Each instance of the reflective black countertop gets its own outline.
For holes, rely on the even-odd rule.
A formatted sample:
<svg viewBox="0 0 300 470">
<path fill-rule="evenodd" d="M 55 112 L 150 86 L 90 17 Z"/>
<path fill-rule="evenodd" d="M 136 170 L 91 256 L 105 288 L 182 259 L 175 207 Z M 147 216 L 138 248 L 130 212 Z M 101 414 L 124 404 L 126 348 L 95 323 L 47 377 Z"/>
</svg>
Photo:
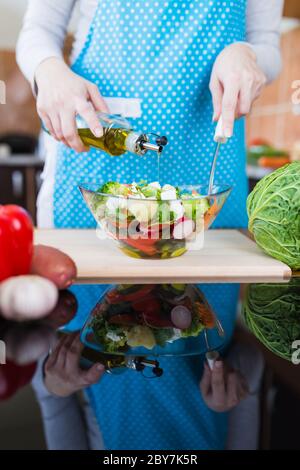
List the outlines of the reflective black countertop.
<svg viewBox="0 0 300 470">
<path fill-rule="evenodd" d="M 202 355 L 211 350 L 218 350 L 222 356 L 231 348 L 230 341 L 233 333 L 234 343 L 240 343 L 250 355 L 254 349 L 262 354 L 264 366 L 260 390 L 262 411 L 269 409 L 267 422 L 264 414 L 261 421 L 260 446 L 278 448 L 293 445 L 293 439 L 287 439 L 284 433 L 293 434 L 284 428 L 287 418 L 300 403 L 300 305 L 300 278 L 296 276 L 288 284 L 198 285 L 202 295 L 203 305 L 209 305 L 214 316 L 214 324 L 201 330 L 198 337 L 192 336 L 186 339 L 176 337 L 180 328 L 171 325 L 168 311 L 162 314 L 165 324 L 152 312 L 156 305 L 146 294 L 147 315 L 132 317 L 129 305 L 140 300 L 131 296 L 136 287 L 128 286 L 126 302 L 122 304 L 115 302 L 112 311 L 110 306 L 108 323 L 114 324 L 113 330 L 105 330 L 102 322 L 99 330 L 99 322 L 93 323 L 95 316 L 99 321 L 107 310 L 103 307 L 108 296 L 115 298 L 116 287 L 90 285 L 72 286 L 69 290 L 61 291 L 56 307 L 42 320 L 27 322 L 0 320 L 0 449 L 42 449 L 46 447 L 38 401 L 29 385 L 39 365 L 55 347 L 58 338 L 78 332 L 83 343 L 80 367 L 85 370 L 100 362 L 106 366 L 106 373 L 144 374 L 146 380 L 150 376 L 160 380 L 160 376 L 168 367 L 169 356 Z M 132 331 L 133 327 L 143 332 L 143 338 L 128 345 L 121 342 L 117 348 L 116 338 L 112 332 L 117 332 L 121 339 L 121 330 Z M 176 285 L 156 286 L 155 296 L 160 296 L 163 288 L 173 292 L 171 310 L 178 306 L 177 299 L 182 309 L 182 294 L 175 289 L 186 289 L 188 286 Z M 155 341 L 149 344 L 149 330 Z M 170 326 L 175 330 L 170 337 Z M 236 311 L 239 317 L 235 323 Z M 270 399 L 274 405 L 270 408 Z M 139 285 L 138 290 L 144 289 Z"/>
</svg>

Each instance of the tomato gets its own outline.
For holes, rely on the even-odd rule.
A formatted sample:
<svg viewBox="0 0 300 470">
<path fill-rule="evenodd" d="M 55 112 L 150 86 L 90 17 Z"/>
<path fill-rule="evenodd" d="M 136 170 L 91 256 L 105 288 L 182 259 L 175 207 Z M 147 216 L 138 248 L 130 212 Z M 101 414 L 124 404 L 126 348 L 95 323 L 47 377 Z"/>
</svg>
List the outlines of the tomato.
<svg viewBox="0 0 300 470">
<path fill-rule="evenodd" d="M 155 285 L 151 284 L 147 285 L 144 285 L 139 288 L 140 287 L 137 287 L 137 291 L 131 292 L 127 294 L 123 294 L 119 292 L 115 289 L 112 290 L 107 293 L 106 296 L 107 301 L 111 304 L 115 304 L 123 302 L 132 302 L 134 301 L 142 298 L 149 294 L 155 287 Z"/>
<path fill-rule="evenodd" d="M 144 312 L 146 311 L 150 313 L 155 312 L 161 309 L 161 305 L 158 299 L 152 296 L 145 296 L 145 297 L 137 301 L 133 302 L 132 307 L 135 311 L 140 312 Z"/>
<path fill-rule="evenodd" d="M 161 237 L 161 233 L 167 229 L 171 231 L 171 227 L 175 224 L 163 223 L 153 223 L 152 225 L 142 224 L 140 224 L 140 229 L 142 233 L 146 234 L 150 239 L 150 236 L 152 240 L 157 241 L 162 238 Z"/>
<path fill-rule="evenodd" d="M 132 308 L 138 312 L 148 326 L 156 328 L 170 328 L 174 327 L 174 326 L 170 318 L 168 318 L 163 314 L 161 312 L 161 303 L 157 298 L 153 297 L 146 297 L 140 301 L 132 303 Z"/>
<path fill-rule="evenodd" d="M 138 322 L 135 316 L 130 314 L 118 314 L 111 316 L 108 322 L 111 324 L 122 325 L 126 326 L 127 325 L 134 325 L 138 324 Z"/>
<path fill-rule="evenodd" d="M 118 232 L 119 230 L 120 229 L 125 228 L 123 229 L 127 229 L 129 225 L 129 223 L 127 219 L 115 218 L 117 219 L 111 218 L 110 217 L 109 222 L 115 229 L 118 229 L 114 231 Z"/>
<path fill-rule="evenodd" d="M 150 256 L 156 255 L 157 251 L 155 245 L 158 240 L 156 239 L 152 239 L 148 238 L 146 239 L 140 238 L 136 239 L 128 238 L 130 239 L 122 240 L 122 241 L 128 245 L 134 248 L 139 250 L 144 253 Z"/>
<path fill-rule="evenodd" d="M 109 303 L 118 303 L 118 302 L 122 300 L 120 300 L 122 296 L 121 295 L 116 289 L 113 289 L 106 294 L 106 298 Z"/>
<path fill-rule="evenodd" d="M 1 229 L 0 244 L 0 258 L 4 259 L 5 267 L 1 266 L 1 275 L 2 280 L 12 275 L 20 275 L 29 273 L 33 252 L 33 225 L 29 214 L 21 207 L 14 205 L 7 205 L 5 206 L 0 206 L 0 225 Z M 8 233 L 10 234 L 8 241 Z"/>
<path fill-rule="evenodd" d="M 270 142 L 263 138 L 254 138 L 248 143 L 248 147 L 259 146 L 271 146 Z"/>
</svg>

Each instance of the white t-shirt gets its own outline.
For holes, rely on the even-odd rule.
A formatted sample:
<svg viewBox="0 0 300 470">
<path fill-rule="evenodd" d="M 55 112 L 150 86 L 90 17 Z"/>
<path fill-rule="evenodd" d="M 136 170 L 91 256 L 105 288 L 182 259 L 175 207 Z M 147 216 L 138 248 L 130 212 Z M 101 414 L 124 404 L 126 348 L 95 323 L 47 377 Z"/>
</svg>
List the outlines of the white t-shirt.
<svg viewBox="0 0 300 470">
<path fill-rule="evenodd" d="M 29 0 L 27 12 L 24 18 L 24 22 L 17 45 L 17 61 L 26 78 L 33 84 L 36 69 L 41 62 L 50 57 L 62 57 L 62 49 L 69 22 L 76 3 L 79 9 L 78 20 L 71 59 L 72 63 L 80 52 L 83 46 L 99 0 Z M 248 0 L 247 11 L 247 41 L 256 52 L 258 64 L 267 76 L 268 81 L 272 81 L 278 74 L 281 66 L 280 45 L 280 36 L 279 32 L 284 0 Z"/>
</svg>

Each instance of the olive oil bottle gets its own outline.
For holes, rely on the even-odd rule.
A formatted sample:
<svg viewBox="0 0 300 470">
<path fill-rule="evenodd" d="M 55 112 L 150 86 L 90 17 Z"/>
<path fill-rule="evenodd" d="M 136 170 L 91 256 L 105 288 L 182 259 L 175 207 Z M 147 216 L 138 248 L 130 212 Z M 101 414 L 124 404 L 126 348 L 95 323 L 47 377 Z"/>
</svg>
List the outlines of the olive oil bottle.
<svg viewBox="0 0 300 470">
<path fill-rule="evenodd" d="M 129 369 L 142 373 L 144 376 L 152 378 L 155 377 L 159 377 L 163 375 L 163 370 L 157 360 L 144 357 L 134 356 L 129 356 L 118 354 L 101 353 L 92 349 L 85 347 L 82 353 L 81 360 L 83 361 L 81 365 L 85 365 L 89 368 L 92 364 L 98 362 L 103 364 L 107 373 L 114 374 L 120 374 L 127 371 Z"/>
<path fill-rule="evenodd" d="M 121 117 L 113 115 L 109 115 L 104 113 L 97 113 L 98 118 L 103 130 L 103 135 L 100 137 L 95 137 L 82 117 L 78 115 L 76 118 L 76 123 L 79 135 L 84 144 L 89 147 L 93 147 L 101 150 L 113 156 L 120 156 L 127 152 L 127 151 L 138 155 L 144 155 L 148 151 L 152 151 L 160 154 L 167 143 L 166 137 L 161 137 L 153 134 L 156 142 L 152 143 L 149 135 L 137 132 L 133 130 L 129 122 Z"/>
</svg>

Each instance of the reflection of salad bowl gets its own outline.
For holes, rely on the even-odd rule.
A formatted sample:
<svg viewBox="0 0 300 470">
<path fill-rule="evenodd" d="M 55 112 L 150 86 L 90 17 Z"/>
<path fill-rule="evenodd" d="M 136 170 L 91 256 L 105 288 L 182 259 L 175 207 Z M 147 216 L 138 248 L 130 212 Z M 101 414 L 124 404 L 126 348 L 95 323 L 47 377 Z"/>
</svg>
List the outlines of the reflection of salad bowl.
<svg viewBox="0 0 300 470">
<path fill-rule="evenodd" d="M 135 258 L 160 259 L 174 258 L 183 254 L 189 249 L 198 249 L 202 247 L 204 230 L 210 227 L 221 210 L 231 191 L 229 186 L 215 186 L 212 195 L 207 195 L 207 186 L 189 186 L 175 187 L 168 185 L 161 187 L 159 183 L 139 183 L 125 184 L 110 182 L 100 186 L 94 183 L 88 183 L 80 185 L 81 192 L 89 208 L 97 222 L 107 235 L 118 242 L 120 249 L 126 254 Z"/>
<path fill-rule="evenodd" d="M 165 284 L 161 285 L 122 285 L 114 286 L 107 290 L 92 311 L 82 331 L 81 340 L 86 346 L 99 352 L 107 354 L 133 356 L 160 356 L 201 354 L 207 352 L 208 348 L 219 349 L 223 344 L 224 338 L 218 334 L 220 326 L 216 317 L 201 291 L 196 286 L 181 284 Z"/>
</svg>

